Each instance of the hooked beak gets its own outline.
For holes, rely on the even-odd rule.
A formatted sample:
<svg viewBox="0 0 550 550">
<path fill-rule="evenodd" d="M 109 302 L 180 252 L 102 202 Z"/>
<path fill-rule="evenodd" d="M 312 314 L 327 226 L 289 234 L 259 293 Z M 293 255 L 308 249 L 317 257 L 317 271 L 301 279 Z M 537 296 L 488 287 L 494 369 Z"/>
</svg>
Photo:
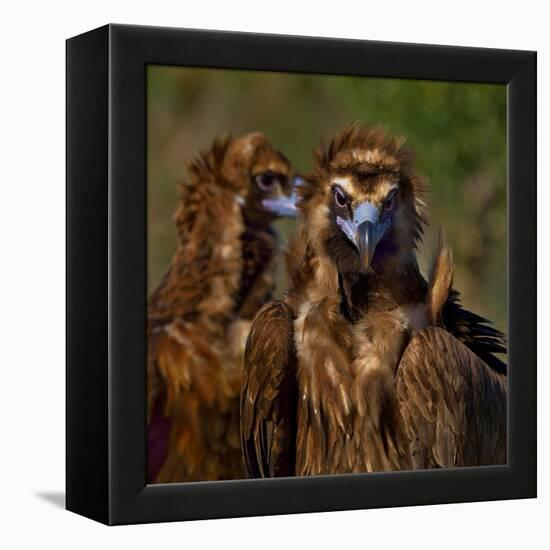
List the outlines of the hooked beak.
<svg viewBox="0 0 550 550">
<path fill-rule="evenodd" d="M 267 210 L 280 217 L 286 217 L 293 218 L 297 216 L 298 209 L 296 205 L 298 200 L 296 188 L 304 182 L 301 177 L 297 176 L 293 179 L 292 192 L 290 196 L 280 193 L 280 195 L 274 198 L 266 199 L 262 200 L 262 204 Z"/>
<path fill-rule="evenodd" d="M 355 246 L 359 254 L 362 266 L 365 272 L 368 271 L 375 253 L 376 247 L 386 231 L 390 224 L 389 220 L 381 221 L 378 208 L 366 200 L 355 208 L 352 220 L 348 219 L 344 219 L 338 216 L 336 220 L 338 224 L 348 238 Z"/>
</svg>

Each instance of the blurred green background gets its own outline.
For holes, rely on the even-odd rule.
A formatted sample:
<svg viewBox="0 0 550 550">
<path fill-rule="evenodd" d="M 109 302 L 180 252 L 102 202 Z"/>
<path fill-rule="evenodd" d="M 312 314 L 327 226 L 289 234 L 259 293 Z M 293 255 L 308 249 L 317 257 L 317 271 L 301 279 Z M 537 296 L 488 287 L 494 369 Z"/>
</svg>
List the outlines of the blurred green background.
<svg viewBox="0 0 550 550">
<path fill-rule="evenodd" d="M 172 218 L 177 198 L 177 182 L 186 176 L 185 163 L 200 149 L 209 146 L 214 137 L 224 132 L 237 136 L 252 131 L 261 131 L 303 172 L 310 171 L 312 152 L 322 138 L 327 142 L 338 129 L 356 120 L 383 124 L 391 133 L 403 135 L 416 152 L 418 170 L 428 179 L 429 227 L 420 249 L 420 264 L 425 274 L 432 256 L 439 227 L 444 228 L 455 259 L 455 286 L 460 292 L 465 306 L 494 321 L 497 327 L 507 331 L 506 219 L 506 88 L 500 85 L 260 72 L 156 66 L 147 68 L 148 104 L 148 279 L 150 292 L 158 283 L 174 251 L 176 234 Z M 293 222 L 277 222 L 284 241 L 292 230 Z M 285 281 L 281 268 L 278 280 L 278 293 L 284 290 Z"/>
</svg>

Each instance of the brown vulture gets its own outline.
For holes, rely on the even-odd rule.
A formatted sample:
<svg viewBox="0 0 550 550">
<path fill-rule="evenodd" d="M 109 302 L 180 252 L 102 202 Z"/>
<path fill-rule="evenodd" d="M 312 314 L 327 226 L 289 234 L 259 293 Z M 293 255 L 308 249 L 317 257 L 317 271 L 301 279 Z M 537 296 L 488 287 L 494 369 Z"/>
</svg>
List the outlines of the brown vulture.
<svg viewBox="0 0 550 550">
<path fill-rule="evenodd" d="M 239 399 L 242 358 L 247 335 L 254 315 L 270 297 L 274 284 L 274 271 L 277 237 L 270 224 L 279 216 L 293 214 L 292 169 L 287 159 L 270 144 L 262 134 L 254 133 L 238 139 L 225 138 L 216 140 L 210 149 L 198 155 L 188 164 L 189 178 L 181 184 L 181 196 L 175 216 L 177 231 L 177 248 L 160 284 L 150 297 L 148 308 L 148 367 L 147 371 L 148 431 L 148 481 L 157 483 L 238 478 L 245 477 L 239 438 Z"/>
<path fill-rule="evenodd" d="M 249 477 L 309 475 L 496 464 L 506 462 L 506 365 L 492 353 L 505 353 L 505 337 L 482 318 L 462 308 L 452 288 L 453 265 L 450 251 L 441 239 L 428 283 L 420 273 L 415 252 L 427 222 L 423 200 L 424 184 L 414 170 L 411 150 L 399 139 L 387 137 L 382 129 L 355 124 L 340 132 L 326 148 L 317 149 L 314 171 L 298 189 L 298 230 L 286 257 L 292 285 L 284 300 L 267 303 L 256 316 L 246 342 L 241 399 L 241 442 Z"/>
</svg>

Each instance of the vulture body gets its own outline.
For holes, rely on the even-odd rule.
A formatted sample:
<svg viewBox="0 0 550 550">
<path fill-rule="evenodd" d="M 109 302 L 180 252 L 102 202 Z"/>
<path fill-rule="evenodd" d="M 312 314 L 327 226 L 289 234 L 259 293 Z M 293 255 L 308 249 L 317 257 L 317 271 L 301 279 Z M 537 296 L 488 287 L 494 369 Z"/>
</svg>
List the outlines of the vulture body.
<svg viewBox="0 0 550 550">
<path fill-rule="evenodd" d="M 270 297 L 274 285 L 273 272 L 277 242 L 271 223 L 276 217 L 292 214 L 291 166 L 284 156 L 273 148 L 263 135 L 256 133 L 237 139 L 217 139 L 210 149 L 200 154 L 189 163 L 189 177 L 181 186 L 181 198 L 175 215 L 178 237 L 177 248 L 163 279 L 149 299 L 148 310 L 148 481 L 155 483 L 226 479 L 245 477 L 239 438 L 239 393 L 241 385 L 241 365 L 246 337 L 255 313 Z"/>
<path fill-rule="evenodd" d="M 356 124 L 340 132 L 326 149 L 317 150 L 314 172 L 299 189 L 301 214 L 296 236 L 286 257 L 292 285 L 284 301 L 267 303 L 255 318 L 246 344 L 241 399 L 241 439 L 248 475 L 254 477 L 330 474 L 506 463 L 506 366 L 493 353 L 505 352 L 504 336 L 484 319 L 461 308 L 456 291 L 452 290 L 453 265 L 451 252 L 441 238 L 428 283 L 421 275 L 416 260 L 416 248 L 426 223 L 423 183 L 413 170 L 411 151 L 399 140 L 388 138 L 381 129 Z"/>
</svg>

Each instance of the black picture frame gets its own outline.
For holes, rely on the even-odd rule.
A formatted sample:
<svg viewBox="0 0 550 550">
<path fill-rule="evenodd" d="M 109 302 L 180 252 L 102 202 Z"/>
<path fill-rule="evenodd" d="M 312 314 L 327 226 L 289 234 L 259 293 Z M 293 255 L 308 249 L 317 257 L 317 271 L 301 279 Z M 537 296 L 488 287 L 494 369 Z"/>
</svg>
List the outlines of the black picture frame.
<svg viewBox="0 0 550 550">
<path fill-rule="evenodd" d="M 536 497 L 536 52 L 327 39 L 115 25 L 109 25 L 67 40 L 67 390 L 66 509 L 108 524 L 120 524 L 367 508 Z M 509 324 L 508 465 L 502 466 L 330 476 L 146 485 L 146 214 L 146 66 L 150 64 L 225 68 L 506 84 L 508 101 L 508 222 Z"/>
</svg>

